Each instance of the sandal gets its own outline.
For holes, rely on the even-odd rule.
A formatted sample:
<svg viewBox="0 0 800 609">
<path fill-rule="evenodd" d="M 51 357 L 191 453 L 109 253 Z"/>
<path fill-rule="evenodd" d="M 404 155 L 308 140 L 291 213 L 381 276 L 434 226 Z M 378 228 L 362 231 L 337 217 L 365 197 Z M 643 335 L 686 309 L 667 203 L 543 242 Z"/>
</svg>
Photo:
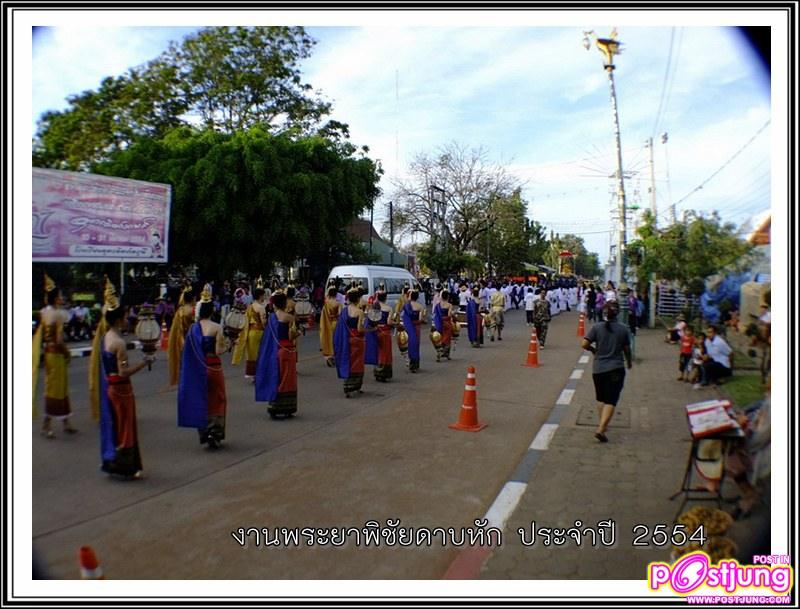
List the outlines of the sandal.
<svg viewBox="0 0 800 609">
<path fill-rule="evenodd" d="M 595 432 L 594 437 L 601 443 L 606 443 L 609 441 L 608 440 L 607 436 L 603 433 Z"/>
</svg>

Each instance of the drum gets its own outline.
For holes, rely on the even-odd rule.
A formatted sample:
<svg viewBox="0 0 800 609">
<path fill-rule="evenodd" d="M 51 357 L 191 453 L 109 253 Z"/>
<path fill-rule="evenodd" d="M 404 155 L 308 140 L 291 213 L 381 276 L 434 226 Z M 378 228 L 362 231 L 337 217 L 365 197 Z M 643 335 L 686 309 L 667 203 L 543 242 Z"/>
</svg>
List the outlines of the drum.
<svg viewBox="0 0 800 609">
<path fill-rule="evenodd" d="M 442 336 L 440 332 L 435 330 L 430 333 L 430 339 L 434 346 L 438 346 L 440 345 L 442 340 Z"/>
<path fill-rule="evenodd" d="M 310 317 L 316 313 L 313 304 L 307 300 L 300 300 L 295 303 L 295 315 L 298 324 L 307 324 Z"/>
<path fill-rule="evenodd" d="M 397 335 L 398 343 L 401 348 L 406 346 L 408 343 L 408 335 L 406 331 L 404 330 L 400 330 Z"/>
</svg>

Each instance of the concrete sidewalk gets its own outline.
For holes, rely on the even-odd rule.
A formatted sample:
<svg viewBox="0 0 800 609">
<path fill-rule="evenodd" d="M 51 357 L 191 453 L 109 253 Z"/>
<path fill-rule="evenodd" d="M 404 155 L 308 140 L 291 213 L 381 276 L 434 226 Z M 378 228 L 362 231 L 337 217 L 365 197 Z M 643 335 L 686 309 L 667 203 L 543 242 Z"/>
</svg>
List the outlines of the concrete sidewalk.
<svg viewBox="0 0 800 609">
<path fill-rule="evenodd" d="M 570 403 L 528 481 L 526 491 L 506 523 L 502 546 L 497 548 L 481 568 L 480 579 L 646 579 L 646 565 L 652 561 L 669 561 L 671 546 L 633 547 L 634 538 L 644 529 L 633 529 L 644 524 L 652 534 L 654 525 L 663 524 L 670 530 L 682 498 L 669 499 L 681 486 L 691 444 L 684 408 L 686 404 L 719 397 L 719 389 L 693 390 L 690 384 L 676 381 L 678 352 L 674 345 L 664 344 L 662 331 L 644 329 L 636 337 L 636 362 L 627 375 L 620 404 L 607 434 L 610 442 L 601 445 L 593 436 L 597 420 L 590 360 L 578 364 L 572 378 L 580 378 Z M 616 523 L 616 544 L 612 547 L 577 546 L 569 537 L 563 546 L 544 547 L 540 536 L 534 545 L 523 546 L 519 529 L 524 529 L 526 542 L 530 540 L 532 521 L 537 527 L 570 528 L 580 521 L 578 528 L 592 527 L 609 518 Z M 735 522 L 728 534 L 744 551 L 763 540 L 764 528 L 769 526 L 769 509 L 765 508 L 746 521 Z M 735 486 L 726 480 L 724 496 L 736 496 Z M 731 511 L 734 506 L 723 504 L 723 509 Z M 689 502 L 683 511 L 699 503 Z M 716 507 L 712 501 L 699 504 Z M 738 558 L 749 561 L 753 555 Z M 580 353 L 576 337 L 576 356 Z M 650 534 L 641 541 L 652 540 Z"/>
</svg>

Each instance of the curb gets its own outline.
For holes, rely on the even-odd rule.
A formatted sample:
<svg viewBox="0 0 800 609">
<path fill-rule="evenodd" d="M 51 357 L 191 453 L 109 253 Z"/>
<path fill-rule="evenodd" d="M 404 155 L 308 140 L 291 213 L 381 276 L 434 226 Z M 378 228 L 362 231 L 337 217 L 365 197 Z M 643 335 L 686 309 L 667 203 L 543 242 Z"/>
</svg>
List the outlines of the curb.
<svg viewBox="0 0 800 609">
<path fill-rule="evenodd" d="M 577 361 L 576 366 L 559 396 L 547 420 L 542 426 L 523 457 L 483 517 L 488 523 L 488 527 L 497 527 L 502 531 L 527 489 L 528 483 L 538 462 L 547 449 L 560 424 L 575 393 L 579 380 L 583 375 L 583 368 L 590 360 L 588 353 L 584 352 Z M 484 565 L 494 552 L 494 548 L 482 546 L 471 546 L 461 551 L 447 569 L 441 579 L 477 579 Z"/>
</svg>

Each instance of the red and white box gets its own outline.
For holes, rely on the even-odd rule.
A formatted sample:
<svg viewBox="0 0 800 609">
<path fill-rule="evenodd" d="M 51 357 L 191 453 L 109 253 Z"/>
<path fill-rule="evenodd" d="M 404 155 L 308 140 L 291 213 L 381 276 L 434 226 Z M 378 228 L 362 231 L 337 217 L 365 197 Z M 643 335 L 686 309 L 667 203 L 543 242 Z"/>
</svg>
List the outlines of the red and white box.
<svg viewBox="0 0 800 609">
<path fill-rule="evenodd" d="M 716 435 L 723 432 L 739 428 L 738 422 L 730 416 L 729 412 L 732 408 L 732 403 L 728 400 L 710 400 L 702 402 L 686 405 L 686 412 L 690 430 L 693 438 L 702 438 Z"/>
</svg>

